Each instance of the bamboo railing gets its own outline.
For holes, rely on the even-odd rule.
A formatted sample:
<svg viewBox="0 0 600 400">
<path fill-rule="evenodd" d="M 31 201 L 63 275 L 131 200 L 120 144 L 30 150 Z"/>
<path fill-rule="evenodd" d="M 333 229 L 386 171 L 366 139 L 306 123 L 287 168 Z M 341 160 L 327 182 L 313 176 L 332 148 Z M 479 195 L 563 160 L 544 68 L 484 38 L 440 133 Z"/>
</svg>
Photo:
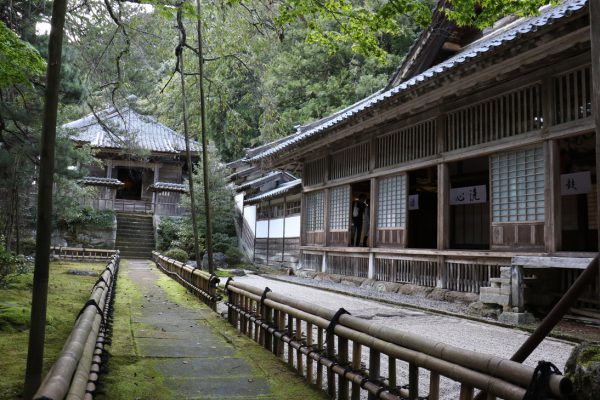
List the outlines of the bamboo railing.
<svg viewBox="0 0 600 400">
<path fill-rule="evenodd" d="M 193 292 L 206 304 L 212 309 L 216 310 L 217 300 L 218 302 L 217 287 L 219 282 L 219 278 L 206 272 L 162 255 L 153 250 L 152 254 L 153 260 L 161 270 L 169 275 Z"/>
<path fill-rule="evenodd" d="M 90 394 L 95 391 L 100 369 L 106 336 L 112 310 L 112 303 L 115 284 L 119 266 L 120 257 L 118 252 L 113 255 L 93 288 L 89 299 L 85 304 L 76 320 L 74 327 L 55 363 L 51 368 L 34 397 L 39 400 L 78 400 L 91 398 Z"/>
<path fill-rule="evenodd" d="M 51 257 L 57 257 L 62 260 L 85 261 L 104 261 L 111 258 L 118 251 L 113 249 L 78 248 L 74 247 L 51 247 Z"/>
<path fill-rule="evenodd" d="M 368 399 L 379 398 L 393 400 L 422 398 L 423 388 L 428 388 L 427 399 L 439 400 L 442 388 L 439 384 L 452 385 L 452 380 L 460 386 L 460 393 L 453 397 L 468 400 L 473 399 L 476 389 L 484 393 L 488 400 L 497 398 L 523 400 L 536 369 L 507 359 L 462 349 L 406 332 L 375 324 L 370 321 L 351 316 L 342 309 L 335 311 L 313 304 L 291 298 L 246 284 L 229 280 L 226 286 L 228 294 L 228 319 L 232 325 L 278 356 L 283 358 L 308 382 L 326 390 L 330 397 L 340 399 L 361 399 L 361 393 L 368 393 Z M 551 373 L 547 382 L 547 389 L 552 398 L 564 398 L 573 390 L 569 379 Z M 406 384 L 399 384 L 397 363 L 408 364 L 408 378 Z M 382 372 L 382 359 L 387 359 L 387 373 Z"/>
<path fill-rule="evenodd" d="M 508 359 L 463 349 L 351 316 L 342 309 L 336 311 L 259 288 L 229 279 L 224 286 L 228 296 L 228 321 L 237 329 L 285 361 L 310 383 L 326 391 L 331 398 L 357 400 L 362 398 L 395 400 L 427 398 L 433 400 L 444 398 L 471 400 L 478 394 L 489 400 L 497 399 L 523 400 L 536 373 L 536 369 Z M 199 293 L 205 302 L 215 309 L 216 293 L 209 274 L 153 252 L 153 256 L 159 267 L 189 288 Z M 566 398 L 572 391 L 572 384 L 568 379 L 557 374 L 550 374 L 542 384 L 552 398 Z M 401 364 L 408 366 L 408 374 L 398 373 Z"/>
</svg>

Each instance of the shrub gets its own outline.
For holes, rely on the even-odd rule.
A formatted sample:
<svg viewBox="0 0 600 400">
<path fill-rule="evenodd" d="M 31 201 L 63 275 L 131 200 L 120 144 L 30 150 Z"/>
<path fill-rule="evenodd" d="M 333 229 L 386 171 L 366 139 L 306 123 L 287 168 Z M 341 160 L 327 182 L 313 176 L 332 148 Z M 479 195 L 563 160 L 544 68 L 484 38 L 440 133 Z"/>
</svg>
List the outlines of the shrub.
<svg viewBox="0 0 600 400">
<path fill-rule="evenodd" d="M 225 253 L 228 249 L 237 245 L 237 238 L 228 236 L 228 235 L 221 233 L 214 233 L 212 237 L 213 237 L 213 252 L 218 252 Z"/>
<path fill-rule="evenodd" d="M 13 277 L 26 273 L 31 272 L 31 264 L 22 256 L 15 256 L 10 251 L 6 250 L 3 244 L 0 244 L 0 287 L 5 287 Z"/>
<path fill-rule="evenodd" d="M 69 230 L 75 231 L 77 227 L 98 228 L 109 228 L 113 226 L 115 214 L 113 210 L 99 210 L 91 208 L 83 208 L 65 221 L 65 222 Z"/>
<path fill-rule="evenodd" d="M 178 248 L 172 248 L 164 253 L 165 256 L 179 261 L 184 262 L 188 261 L 189 257 L 187 252 L 185 250 Z"/>
<path fill-rule="evenodd" d="M 232 246 L 225 251 L 225 261 L 229 266 L 236 267 L 244 263 L 245 254 L 240 250 L 236 247 Z"/>
<path fill-rule="evenodd" d="M 180 222 L 173 218 L 163 218 L 160 223 L 157 231 L 158 235 L 158 242 L 157 246 L 158 250 L 163 251 L 171 248 L 174 241 L 177 240 Z"/>
</svg>

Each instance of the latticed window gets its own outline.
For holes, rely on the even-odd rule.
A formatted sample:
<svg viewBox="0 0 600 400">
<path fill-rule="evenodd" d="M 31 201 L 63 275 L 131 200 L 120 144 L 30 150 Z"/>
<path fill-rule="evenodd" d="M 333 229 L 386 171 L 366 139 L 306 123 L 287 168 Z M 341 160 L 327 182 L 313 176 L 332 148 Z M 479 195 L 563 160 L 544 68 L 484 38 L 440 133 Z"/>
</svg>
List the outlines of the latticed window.
<svg viewBox="0 0 600 400">
<path fill-rule="evenodd" d="M 299 214 L 301 210 L 301 204 L 300 200 L 296 201 L 287 202 L 286 207 L 286 215 L 288 215 Z"/>
<path fill-rule="evenodd" d="M 377 228 L 400 228 L 405 227 L 406 217 L 406 175 L 398 175 L 379 180 L 378 191 L 378 205 Z"/>
<path fill-rule="evenodd" d="M 277 218 L 285 216 L 284 215 L 284 205 L 285 204 L 282 203 L 278 204 L 272 205 L 271 211 L 271 215 L 273 218 Z"/>
<path fill-rule="evenodd" d="M 305 210 L 305 229 L 308 231 L 320 231 L 324 230 L 324 191 L 320 191 L 305 195 L 305 201 L 306 205 Z"/>
<path fill-rule="evenodd" d="M 329 213 L 330 211 L 329 225 L 331 230 L 344 230 L 348 229 L 349 221 L 350 186 L 340 186 L 330 190 L 330 196 Z"/>
<path fill-rule="evenodd" d="M 257 207 L 257 219 L 261 220 L 268 219 L 270 218 L 269 208 L 268 204 L 264 203 L 266 204 L 259 204 Z"/>
<path fill-rule="evenodd" d="M 535 148 L 491 156 L 492 190 L 492 212 L 493 222 L 544 221 L 544 156 L 542 147 Z"/>
</svg>

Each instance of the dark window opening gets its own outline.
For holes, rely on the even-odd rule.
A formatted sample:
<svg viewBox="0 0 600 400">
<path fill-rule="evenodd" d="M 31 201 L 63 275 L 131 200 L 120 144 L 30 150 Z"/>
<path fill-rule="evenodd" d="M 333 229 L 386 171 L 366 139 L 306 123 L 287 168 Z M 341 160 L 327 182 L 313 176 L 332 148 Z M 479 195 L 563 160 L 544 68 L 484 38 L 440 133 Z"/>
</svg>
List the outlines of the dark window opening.
<svg viewBox="0 0 600 400">
<path fill-rule="evenodd" d="M 489 177 L 489 157 L 481 157 L 449 164 L 450 190 L 449 197 L 450 216 L 449 241 L 451 249 L 490 249 L 490 214 Z"/>
<path fill-rule="evenodd" d="M 117 199 L 134 200 L 141 200 L 142 188 L 142 183 L 143 169 L 139 168 L 116 168 L 117 172 L 117 178 L 125 184 L 117 190 L 116 197 Z"/>
<path fill-rule="evenodd" d="M 559 140 L 560 158 L 560 188 L 562 240 L 561 250 L 566 251 L 598 251 L 598 215 L 596 195 L 597 185 L 595 150 L 595 134 L 588 134 Z"/>
<path fill-rule="evenodd" d="M 370 223 L 370 206 L 371 202 L 370 198 L 371 192 L 370 180 L 366 181 L 358 182 L 351 185 L 350 230 L 350 241 L 349 246 L 355 246 L 370 247 L 372 238 L 369 237 Z"/>
<path fill-rule="evenodd" d="M 408 247 L 413 248 L 428 248 L 433 249 L 437 247 L 437 167 L 431 167 L 409 172 L 408 177 L 409 181 L 408 190 L 407 208 L 408 218 Z"/>
</svg>

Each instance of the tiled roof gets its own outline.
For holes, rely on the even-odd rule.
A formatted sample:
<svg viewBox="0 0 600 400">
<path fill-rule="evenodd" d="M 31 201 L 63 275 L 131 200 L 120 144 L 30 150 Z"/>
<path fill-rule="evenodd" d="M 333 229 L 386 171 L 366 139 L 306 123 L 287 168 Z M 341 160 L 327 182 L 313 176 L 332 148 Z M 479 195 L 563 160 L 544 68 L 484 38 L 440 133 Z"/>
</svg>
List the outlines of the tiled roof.
<svg viewBox="0 0 600 400">
<path fill-rule="evenodd" d="M 280 171 L 272 171 L 265 175 L 250 181 L 245 182 L 237 187 L 237 190 L 240 191 L 244 190 L 253 186 L 262 184 L 263 183 L 267 182 L 276 178 L 282 174 Z"/>
<path fill-rule="evenodd" d="M 249 198 L 244 201 L 245 204 L 254 204 L 260 201 L 282 196 L 291 192 L 295 190 L 301 188 L 301 179 L 297 179 L 293 181 L 287 182 L 271 190 L 256 195 Z"/>
<path fill-rule="evenodd" d="M 149 186 L 149 190 L 158 192 L 165 191 L 185 193 L 189 192 L 187 186 L 183 184 L 164 182 L 156 182 Z"/>
<path fill-rule="evenodd" d="M 579 11 L 586 7 L 587 0 L 565 0 L 557 6 L 542 9 L 540 15 L 531 17 L 520 18 L 503 29 L 493 31 L 488 35 L 468 46 L 462 51 L 443 62 L 434 66 L 388 90 L 381 90 L 366 98 L 361 100 L 350 106 L 327 117 L 301 127 L 285 141 L 270 148 L 252 157 L 249 161 L 256 161 L 273 156 L 318 134 L 342 123 L 354 116 L 371 109 L 388 99 L 416 86 L 433 79 L 443 73 L 459 67 L 468 62 L 476 60 L 483 55 L 504 45 L 508 45 L 515 40 L 527 34 L 532 33 L 543 27 L 550 25 Z"/>
<path fill-rule="evenodd" d="M 88 143 L 95 148 L 120 149 L 141 149 L 155 152 L 170 153 L 181 153 L 185 151 L 185 143 L 184 136 L 161 124 L 152 117 L 140 114 L 129 108 L 120 109 L 118 113 L 115 107 L 96 113 L 106 127 L 102 126 L 93 114 L 88 115 L 78 120 L 66 124 L 62 126 L 70 131 L 70 137 L 75 141 Z M 198 142 L 190 140 L 190 151 L 197 152 L 202 148 Z"/>
<path fill-rule="evenodd" d="M 87 176 L 79 180 L 79 182 L 85 185 L 94 186 L 104 186 L 115 187 L 122 186 L 125 184 L 119 180 L 114 178 L 98 177 Z"/>
</svg>

